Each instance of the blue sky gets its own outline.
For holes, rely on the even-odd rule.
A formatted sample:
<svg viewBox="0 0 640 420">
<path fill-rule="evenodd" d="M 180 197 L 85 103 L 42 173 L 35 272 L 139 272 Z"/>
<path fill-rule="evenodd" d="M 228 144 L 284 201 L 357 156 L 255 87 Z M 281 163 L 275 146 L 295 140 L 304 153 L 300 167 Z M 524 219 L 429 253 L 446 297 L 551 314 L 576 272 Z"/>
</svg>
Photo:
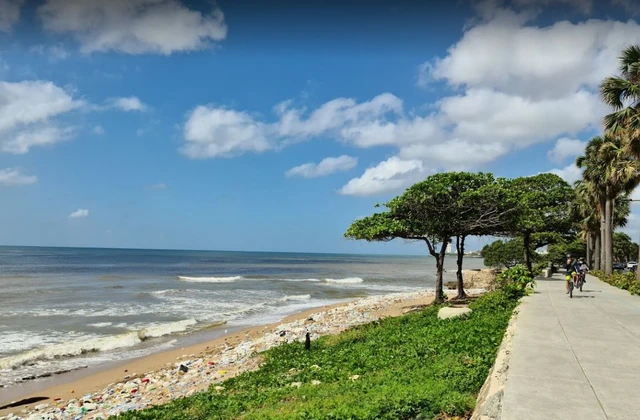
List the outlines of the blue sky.
<svg viewBox="0 0 640 420">
<path fill-rule="evenodd" d="M 640 28 L 632 12 L 633 3 L 622 0 L 598 3 L 587 0 L 420 2 L 304 2 L 269 2 L 268 7 L 257 2 L 152 0 L 83 1 L 57 0 L 35 1 L 0 0 L 0 240 L 0 244 L 323 252 L 422 253 L 422 245 L 358 243 L 341 238 L 350 221 L 374 212 L 374 203 L 383 202 L 432 173 L 447 170 L 480 170 L 511 177 L 554 171 L 571 182 L 580 175 L 572 163 L 590 137 L 599 132 L 599 120 L 607 110 L 597 99 L 597 82 L 616 71 L 615 57 L 629 43 L 640 43 Z M 470 249 L 481 247 L 488 239 L 470 240 Z M 628 233 L 638 236 L 638 228 L 631 226 Z"/>
</svg>

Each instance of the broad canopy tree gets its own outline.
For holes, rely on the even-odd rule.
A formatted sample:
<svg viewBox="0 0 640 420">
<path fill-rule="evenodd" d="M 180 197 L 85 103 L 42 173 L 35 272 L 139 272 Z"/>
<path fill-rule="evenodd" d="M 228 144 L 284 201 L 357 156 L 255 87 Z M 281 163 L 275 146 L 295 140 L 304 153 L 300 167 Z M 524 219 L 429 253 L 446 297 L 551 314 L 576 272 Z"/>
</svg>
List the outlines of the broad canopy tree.
<svg viewBox="0 0 640 420">
<path fill-rule="evenodd" d="M 559 236 L 570 233 L 572 229 L 572 224 L 569 215 L 569 205 L 574 196 L 573 188 L 556 174 L 544 173 L 535 176 L 516 178 L 509 181 L 507 186 L 510 196 L 509 202 L 514 204 L 516 209 L 508 228 L 500 233 L 502 236 L 521 237 L 523 241 L 524 253 L 524 262 L 529 271 L 532 272 L 532 254 L 537 248 L 557 241 Z M 536 235 L 536 244 L 531 240 Z"/>
<path fill-rule="evenodd" d="M 458 255 L 458 297 L 465 297 L 461 270 L 463 259 L 465 238 L 470 235 L 483 235 L 505 230 L 510 220 L 508 216 L 513 212 L 513 205 L 510 205 L 505 180 L 495 180 L 491 174 L 459 172 L 447 172 L 433 175 L 409 188 L 401 195 L 384 204 L 387 210 L 355 221 L 345 233 L 345 237 L 370 241 L 388 241 L 396 238 L 425 241 L 429 254 L 436 259 L 436 302 L 440 303 L 444 301 L 443 283 L 444 261 L 447 243 L 455 236 Z"/>
</svg>

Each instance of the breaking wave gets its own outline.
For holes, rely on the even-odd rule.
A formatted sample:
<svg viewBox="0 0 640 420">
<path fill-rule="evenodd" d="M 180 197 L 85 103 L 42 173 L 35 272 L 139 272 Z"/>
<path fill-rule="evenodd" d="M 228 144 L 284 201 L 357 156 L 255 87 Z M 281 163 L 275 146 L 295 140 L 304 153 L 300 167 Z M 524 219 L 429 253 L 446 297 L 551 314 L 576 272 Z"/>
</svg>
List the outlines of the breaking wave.
<svg viewBox="0 0 640 420">
<path fill-rule="evenodd" d="M 78 356 L 89 353 L 108 351 L 135 346 L 148 339 L 155 338 L 177 333 L 185 332 L 198 322 L 194 319 L 183 320 L 152 326 L 143 329 L 105 337 L 92 338 L 81 341 L 75 341 L 48 346 L 27 351 L 0 359 L 0 370 L 8 370 L 15 369 L 21 366 L 29 365 L 41 360 L 50 360 L 68 357 Z"/>
<path fill-rule="evenodd" d="M 361 278 L 357 277 L 351 277 L 347 278 L 339 279 L 334 279 L 328 278 L 324 279 L 324 282 L 328 283 L 337 284 L 356 284 L 364 282 L 365 281 Z"/>
<path fill-rule="evenodd" d="M 244 278 L 241 276 L 219 277 L 198 277 L 178 276 L 179 281 L 198 283 L 226 283 L 233 282 Z"/>
</svg>

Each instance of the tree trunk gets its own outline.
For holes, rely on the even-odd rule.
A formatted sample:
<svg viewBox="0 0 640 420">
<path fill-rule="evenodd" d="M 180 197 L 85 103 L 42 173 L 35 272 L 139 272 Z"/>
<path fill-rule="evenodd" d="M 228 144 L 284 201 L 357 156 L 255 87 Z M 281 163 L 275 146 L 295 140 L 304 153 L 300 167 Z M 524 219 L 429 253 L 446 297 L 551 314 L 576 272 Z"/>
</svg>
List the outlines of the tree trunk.
<svg viewBox="0 0 640 420">
<path fill-rule="evenodd" d="M 604 268 L 605 274 L 612 274 L 613 270 L 613 246 L 612 237 L 613 231 L 612 227 L 613 227 L 612 221 L 613 221 L 612 213 L 614 200 L 607 197 L 605 210 L 606 226 L 605 224 L 606 232 L 606 237 L 605 241 L 606 245 L 605 250 L 605 264 Z"/>
<path fill-rule="evenodd" d="M 530 240 L 530 233 L 526 231 L 523 235 L 524 253 L 524 261 L 525 265 L 530 273 L 532 273 L 533 272 L 532 267 L 531 257 Z"/>
<path fill-rule="evenodd" d="M 606 258 L 605 251 L 607 246 L 606 241 L 606 200 L 602 199 L 600 205 L 600 270 L 605 271 L 606 262 Z"/>
<path fill-rule="evenodd" d="M 591 232 L 587 232 L 586 237 L 587 246 L 586 247 L 586 262 L 588 266 L 589 267 L 593 267 L 592 264 L 593 239 Z"/>
<path fill-rule="evenodd" d="M 636 278 L 639 282 L 640 280 L 640 269 L 639 271 L 636 267 Z M 640 262 L 640 248 L 639 246 L 638 253 L 638 260 L 637 258 L 636 262 Z"/>
<path fill-rule="evenodd" d="M 594 247 L 594 264 L 592 268 L 595 270 L 601 270 L 601 237 L 600 233 L 599 233 L 595 235 L 594 242 L 595 242 Z"/>
<path fill-rule="evenodd" d="M 435 304 L 440 304 L 444 303 L 443 279 L 444 265 L 444 261 L 446 252 L 446 248 L 450 238 L 446 239 L 448 240 L 443 240 L 440 250 L 436 257 L 436 283 L 435 300 Z"/>
<path fill-rule="evenodd" d="M 458 293 L 456 299 L 465 299 L 467 296 L 464 290 L 463 274 L 462 270 L 464 254 L 464 246 L 466 237 L 462 235 L 456 237 L 457 263 L 457 274 L 456 272 L 457 280 L 457 289 Z"/>
</svg>

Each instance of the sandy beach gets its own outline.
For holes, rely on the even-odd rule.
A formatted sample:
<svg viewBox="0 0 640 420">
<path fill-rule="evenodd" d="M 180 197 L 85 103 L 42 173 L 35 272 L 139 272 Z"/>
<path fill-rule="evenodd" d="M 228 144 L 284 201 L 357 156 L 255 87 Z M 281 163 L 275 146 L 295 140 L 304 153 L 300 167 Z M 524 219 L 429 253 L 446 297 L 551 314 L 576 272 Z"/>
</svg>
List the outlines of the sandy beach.
<svg viewBox="0 0 640 420">
<path fill-rule="evenodd" d="M 414 308 L 429 304 L 433 299 L 433 291 L 425 291 L 369 297 L 345 303 L 311 309 L 286 317 L 280 322 L 243 329 L 204 343 L 154 354 L 133 360 L 69 381 L 62 377 L 48 388 L 33 392 L 20 392 L 20 388 L 0 390 L 0 406 L 15 405 L 0 410 L 0 418 L 48 419 L 101 419 L 124 411 L 141 409 L 153 405 L 161 404 L 175 398 L 187 396 L 246 371 L 259 368 L 260 357 L 256 354 L 285 342 L 304 341 L 307 331 L 313 340 L 325 335 L 337 333 L 347 328 L 390 316 L 398 316 Z M 27 399 L 38 399 L 28 404 L 14 404 Z"/>
</svg>

